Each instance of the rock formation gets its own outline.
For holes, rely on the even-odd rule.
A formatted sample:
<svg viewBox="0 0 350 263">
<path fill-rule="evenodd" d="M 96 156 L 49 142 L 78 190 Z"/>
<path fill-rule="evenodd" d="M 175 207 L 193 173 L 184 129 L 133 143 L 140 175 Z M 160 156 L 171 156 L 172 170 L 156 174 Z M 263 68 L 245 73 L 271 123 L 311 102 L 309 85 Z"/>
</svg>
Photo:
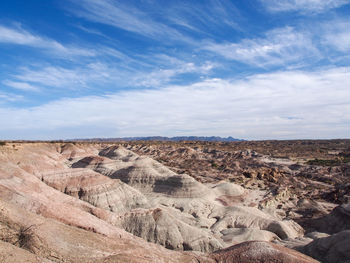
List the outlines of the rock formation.
<svg viewBox="0 0 350 263">
<path fill-rule="evenodd" d="M 260 241 L 252 241 L 248 242 L 244 242 L 217 252 L 213 253 L 212 257 L 218 262 L 222 263 L 227 262 L 238 262 L 242 263 L 259 262 L 272 262 L 295 263 L 313 263 L 318 261 L 292 250 L 278 245 Z"/>
<path fill-rule="evenodd" d="M 313 257 L 314 258 L 319 260 L 325 263 L 331 263 L 335 262 L 340 263 L 344 263 L 349 262 L 350 256 L 350 230 L 345 230 L 328 237 L 324 237 L 318 238 L 313 241 L 304 247 L 299 250 L 304 253 Z"/>
</svg>

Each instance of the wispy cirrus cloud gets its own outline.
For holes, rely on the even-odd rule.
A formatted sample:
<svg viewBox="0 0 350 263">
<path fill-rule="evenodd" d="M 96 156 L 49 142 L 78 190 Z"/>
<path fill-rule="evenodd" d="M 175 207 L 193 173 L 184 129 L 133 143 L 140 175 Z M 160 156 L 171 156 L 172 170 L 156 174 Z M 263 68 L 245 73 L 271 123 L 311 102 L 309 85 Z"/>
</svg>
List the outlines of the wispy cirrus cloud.
<svg viewBox="0 0 350 263">
<path fill-rule="evenodd" d="M 98 80 L 102 80 L 109 77 L 109 73 L 107 70 L 107 66 L 102 64 L 97 63 L 95 64 L 91 63 L 85 67 L 81 67 L 67 68 L 56 66 L 51 66 L 35 68 L 22 68 L 19 74 L 12 76 L 17 81 L 21 81 L 27 83 L 32 83 L 28 85 L 38 85 L 46 87 L 53 87 L 69 89 L 77 89 L 86 88 L 88 84 Z M 11 81 L 7 81 L 7 83 L 16 83 Z"/>
<path fill-rule="evenodd" d="M 14 29 L 16 28 L 11 28 L 3 26 L 0 25 L 0 42 L 3 43 L 8 43 L 22 45 L 28 45 L 32 46 L 37 45 L 43 45 L 43 43 L 47 43 L 46 41 L 41 38 L 30 33 L 20 28 Z"/>
<path fill-rule="evenodd" d="M 147 37 L 156 40 L 179 42 L 183 42 L 195 45 L 196 41 L 193 40 L 193 36 L 188 34 L 188 30 L 209 36 L 218 32 L 218 28 L 226 28 L 240 30 L 240 26 L 237 20 L 240 15 L 239 11 L 234 4 L 228 1 L 220 0 L 209 0 L 204 3 L 197 2 L 179 1 L 174 2 L 164 1 L 155 2 L 151 1 L 133 1 L 103 0 L 97 1 L 89 0 L 73 1 L 71 0 L 72 6 L 67 8 L 72 14 L 90 21 L 104 24 Z M 143 6 L 142 10 L 139 6 Z"/>
<path fill-rule="evenodd" d="M 209 61 L 198 64 L 191 62 L 186 62 L 169 56 L 158 54 L 153 57 L 159 61 L 159 66 L 145 67 L 137 69 L 116 63 L 112 64 L 101 62 L 90 63 L 86 65 L 76 65 L 69 68 L 58 66 L 42 66 L 38 65 L 31 67 L 23 67 L 19 69 L 17 73 L 12 75 L 10 79 L 3 80 L 3 84 L 12 88 L 25 91 L 37 91 L 39 88 L 44 89 L 50 87 L 58 88 L 55 92 L 73 90 L 79 91 L 98 90 L 99 87 L 103 86 L 106 92 L 114 91 L 125 87 L 144 88 L 152 88 L 166 85 L 183 74 L 208 75 L 215 66 L 217 65 Z M 117 52 L 115 55 L 119 57 Z"/>
<path fill-rule="evenodd" d="M 336 20 L 322 26 L 323 34 L 321 35 L 322 43 L 329 46 L 337 51 L 343 52 L 347 52 L 350 51 L 350 20 Z"/>
<path fill-rule="evenodd" d="M 231 135 L 248 139 L 329 138 L 347 137 L 350 131 L 350 95 L 348 91 L 350 84 L 350 68 L 334 68 L 310 72 L 288 71 L 255 75 L 239 80 L 208 79 L 191 85 L 175 86 L 171 85 L 161 89 L 125 91 L 116 94 L 103 96 L 89 96 L 73 99 L 62 99 L 26 109 L 12 109 L 0 108 L 0 119 L 6 116 L 16 116 L 0 128 L 0 137 L 10 133 L 17 138 L 23 138 L 23 134 L 27 134 L 26 138 L 36 139 L 41 138 L 49 139 L 58 138 L 87 137 L 113 136 L 166 135 L 210 135 L 215 134 L 223 136 Z"/>
<path fill-rule="evenodd" d="M 191 62 L 187 63 L 182 61 L 178 62 L 174 66 L 166 69 L 162 69 L 154 70 L 148 73 L 143 73 L 139 74 L 131 79 L 131 83 L 136 86 L 147 87 L 158 87 L 168 83 L 175 78 L 177 78 L 182 74 L 194 73 L 200 75 L 204 74 L 205 75 L 209 73 L 216 65 L 208 61 L 205 62 L 199 65 Z"/>
<path fill-rule="evenodd" d="M 291 12 L 310 13 L 321 13 L 326 11 L 330 9 L 337 8 L 344 5 L 349 4 L 350 2 L 349 0 L 260 0 L 267 9 L 268 11 L 273 12 L 286 12 L 293 11 Z"/>
<path fill-rule="evenodd" d="M 6 80 L 2 82 L 2 83 L 7 86 L 18 90 L 27 91 L 39 91 L 39 88 L 28 83 L 24 82 L 19 82 L 8 80 Z"/>
<path fill-rule="evenodd" d="M 107 38 L 109 37 L 107 36 L 98 30 L 93 28 L 89 28 L 79 24 L 76 25 L 74 25 L 74 26 L 83 31 L 87 33 L 96 35 L 101 36 Z"/>
<path fill-rule="evenodd" d="M 27 46 L 43 50 L 57 56 L 96 56 L 96 52 L 93 50 L 87 49 L 80 47 L 70 46 L 66 46 L 60 43 L 55 40 L 38 35 L 35 34 L 23 29 L 19 26 L 15 27 L 9 27 L 0 25 L 0 43 Z"/>
<path fill-rule="evenodd" d="M 88 42 L 83 42 L 83 47 L 78 43 L 65 45 L 53 39 L 40 35 L 34 33 L 28 30 L 24 30 L 21 26 L 10 27 L 8 26 L 0 25 L 0 44 L 20 45 L 25 46 L 31 47 L 47 53 L 55 57 L 59 57 L 65 59 L 78 58 L 85 57 L 89 58 L 94 59 L 101 57 L 113 57 L 118 59 L 126 63 L 135 62 L 136 60 L 130 57 L 124 53 L 118 50 L 113 47 L 101 44 L 97 45 L 95 44 L 93 48 L 85 47 L 84 48 L 84 44 L 88 45 Z"/>
<path fill-rule="evenodd" d="M 163 13 L 164 18 L 172 24 L 178 25 L 190 30 L 200 32 L 209 35 L 208 29 L 216 29 L 216 33 L 218 33 L 218 28 L 222 29 L 226 27 L 235 30 L 240 30 L 239 20 L 240 18 L 240 12 L 231 1 L 209 0 L 203 3 L 197 2 L 190 3 L 187 1 L 182 1 L 170 2 L 167 4 L 167 8 L 162 8 L 159 13 Z M 220 17 L 220 19 L 216 18 Z"/>
<path fill-rule="evenodd" d="M 319 54 L 317 48 L 313 45 L 311 37 L 308 33 L 297 31 L 291 27 L 285 27 L 272 30 L 267 32 L 264 38 L 244 39 L 237 43 L 207 43 L 203 45 L 203 49 L 213 52 L 229 60 L 233 60 L 259 67 L 263 67 L 277 65 L 284 65 L 288 63 L 298 62 L 298 63 L 307 57 L 315 57 Z"/>
<path fill-rule="evenodd" d="M 81 0 L 81 1 L 72 3 L 75 7 L 76 5 L 80 8 L 69 8 L 70 12 L 80 17 L 96 22 L 109 25 L 115 27 L 155 39 L 167 37 L 173 39 L 180 38 L 184 38 L 184 36 L 176 30 L 163 23 L 157 21 L 147 13 L 142 11 L 135 6 L 128 5 L 123 1 L 102 0 L 98 1 L 86 0 Z"/>
<path fill-rule="evenodd" d="M 0 104 L 4 103 L 5 102 L 15 102 L 20 101 L 24 99 L 24 96 L 16 94 L 4 92 L 0 92 Z"/>
</svg>

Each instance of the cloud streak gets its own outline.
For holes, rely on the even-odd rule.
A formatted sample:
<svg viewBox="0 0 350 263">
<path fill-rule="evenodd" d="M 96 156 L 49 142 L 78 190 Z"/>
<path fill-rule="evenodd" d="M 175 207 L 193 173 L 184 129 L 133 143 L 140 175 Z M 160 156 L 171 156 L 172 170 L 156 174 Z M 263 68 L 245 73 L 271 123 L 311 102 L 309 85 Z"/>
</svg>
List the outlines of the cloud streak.
<svg viewBox="0 0 350 263">
<path fill-rule="evenodd" d="M 22 100 L 25 98 L 21 95 L 14 94 L 12 93 L 0 92 L 0 105 L 4 103 L 5 102 L 17 102 Z M 8 115 L 7 117 L 5 116 L 6 117 L 2 120 L 6 120 L 8 119 Z"/>
<path fill-rule="evenodd" d="M 127 65 L 120 65 L 123 63 L 107 63 L 99 62 L 70 67 L 50 66 L 38 65 L 30 67 L 23 67 L 19 69 L 17 73 L 12 75 L 11 79 L 7 79 L 2 82 L 5 86 L 24 91 L 37 91 L 55 87 L 55 93 L 64 93 L 68 91 L 98 91 L 101 86 L 107 91 L 115 91 L 126 87 L 139 88 L 150 88 L 166 86 L 171 82 L 177 79 L 184 74 L 189 74 L 201 76 L 208 76 L 217 65 L 208 61 L 198 64 L 191 62 L 186 62 L 169 56 L 161 55 L 154 55 L 154 59 L 158 60 L 159 66 L 143 67 L 137 70 Z M 135 61 L 124 57 L 118 53 L 115 54 L 111 51 L 107 51 L 116 57 L 133 64 Z"/>
<path fill-rule="evenodd" d="M 102 0 L 98 1 L 89 0 L 73 1 L 71 0 L 72 6 L 66 8 L 74 15 L 96 23 L 104 24 L 162 42 L 171 40 L 172 44 L 181 42 L 196 46 L 197 43 L 188 31 L 204 34 L 207 36 L 213 36 L 213 33 L 218 33 L 217 28 L 226 28 L 239 30 L 239 24 L 235 19 L 240 16 L 238 10 L 233 4 L 228 1 L 216 0 L 209 0 L 204 3 L 197 3 L 185 1 L 177 1 L 173 3 L 168 1 L 131 1 L 127 2 L 123 1 Z M 138 7 L 142 5 L 143 9 Z M 220 17 L 219 21 L 216 17 Z"/>
<path fill-rule="evenodd" d="M 18 90 L 27 91 L 39 91 L 39 88 L 30 84 L 29 84 L 25 82 L 19 82 L 7 80 L 6 80 L 2 82 L 4 83 L 3 84 L 7 86 Z"/>
<path fill-rule="evenodd" d="M 156 21 L 146 13 L 121 1 L 102 0 L 98 1 L 86 0 L 82 0 L 78 3 L 79 8 L 75 8 L 75 7 L 68 9 L 74 14 L 85 19 L 96 22 L 108 25 L 128 31 L 148 37 L 155 39 L 162 38 L 181 39 L 185 38 L 178 31 L 162 23 Z"/>
<path fill-rule="evenodd" d="M 310 13 L 321 13 L 326 11 L 330 9 L 337 8 L 350 3 L 350 0 L 260 0 L 264 5 L 268 11 L 273 12 L 288 12 L 293 11 L 291 12 Z"/>
<path fill-rule="evenodd" d="M 0 25 L 0 43 L 18 45 L 27 46 L 43 50 L 51 53 L 57 56 L 88 56 L 86 57 L 96 56 L 95 51 L 78 47 L 68 47 L 54 40 L 37 35 L 23 29 L 21 27 L 13 28 Z"/>
<path fill-rule="evenodd" d="M 342 20 L 336 20 L 331 23 L 332 24 L 329 23 L 325 24 L 322 29 L 323 29 L 324 34 L 322 36 L 322 40 L 324 45 L 329 46 L 334 49 L 341 52 L 346 52 L 350 51 L 350 21 Z"/>
<path fill-rule="evenodd" d="M 171 22 L 171 24 L 174 24 L 195 32 L 201 32 L 210 35 L 209 31 L 214 28 L 216 29 L 215 33 L 218 33 L 217 28 L 225 28 L 225 27 L 236 30 L 240 30 L 240 26 L 237 20 L 241 19 L 239 10 L 235 6 L 234 4 L 229 1 L 215 0 L 208 0 L 203 4 L 198 2 L 190 4 L 189 6 L 188 1 L 179 1 L 167 3 L 167 8 L 162 8 L 158 13 L 164 13 L 163 17 Z M 220 19 L 216 18 L 220 17 Z"/>
<path fill-rule="evenodd" d="M 290 27 L 283 28 L 275 29 L 266 33 L 264 38 L 248 39 L 244 39 L 237 43 L 210 43 L 204 45 L 203 49 L 213 52 L 227 59 L 241 62 L 255 66 L 262 67 L 278 65 L 285 65 L 286 63 L 301 62 L 305 57 L 316 56 L 318 53 L 317 48 L 313 44 L 310 36 L 306 33 L 299 32 Z"/>
</svg>

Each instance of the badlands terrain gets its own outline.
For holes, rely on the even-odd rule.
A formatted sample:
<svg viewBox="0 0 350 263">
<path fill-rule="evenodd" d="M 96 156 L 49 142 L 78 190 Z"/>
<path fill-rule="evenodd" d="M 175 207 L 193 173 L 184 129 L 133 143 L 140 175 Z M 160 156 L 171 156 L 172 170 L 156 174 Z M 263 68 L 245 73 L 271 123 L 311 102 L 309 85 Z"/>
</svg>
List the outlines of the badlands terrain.
<svg viewBox="0 0 350 263">
<path fill-rule="evenodd" d="M 2 142 L 0 146 L 0 262 L 284 262 L 350 262 L 350 140 L 326 141 L 186 142 Z"/>
</svg>

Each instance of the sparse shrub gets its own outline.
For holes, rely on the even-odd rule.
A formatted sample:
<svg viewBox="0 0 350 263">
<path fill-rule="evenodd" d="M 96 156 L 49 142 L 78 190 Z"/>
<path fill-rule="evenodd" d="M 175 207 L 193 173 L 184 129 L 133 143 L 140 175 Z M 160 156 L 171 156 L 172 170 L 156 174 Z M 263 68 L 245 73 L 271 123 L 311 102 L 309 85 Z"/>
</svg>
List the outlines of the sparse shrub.
<svg viewBox="0 0 350 263">
<path fill-rule="evenodd" d="M 0 146 L 2 146 L 6 145 L 6 142 L 2 141 L 0 141 Z"/>
<path fill-rule="evenodd" d="M 38 249 L 42 249 L 44 244 L 43 243 L 42 239 L 36 234 L 36 230 L 33 229 L 37 227 L 40 225 L 32 225 L 28 227 L 21 227 L 18 237 L 18 246 L 26 250 L 33 251 L 38 251 Z"/>
</svg>

